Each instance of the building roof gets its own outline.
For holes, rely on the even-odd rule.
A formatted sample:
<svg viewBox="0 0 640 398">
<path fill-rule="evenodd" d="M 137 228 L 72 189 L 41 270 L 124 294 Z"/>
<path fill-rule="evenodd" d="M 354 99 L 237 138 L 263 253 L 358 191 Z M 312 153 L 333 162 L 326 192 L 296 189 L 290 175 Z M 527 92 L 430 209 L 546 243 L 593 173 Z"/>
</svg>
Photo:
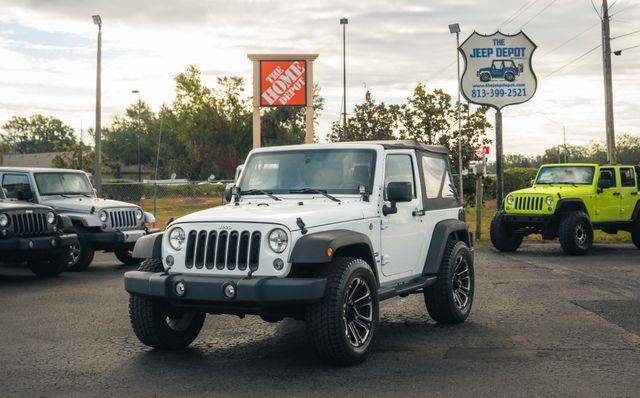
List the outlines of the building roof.
<svg viewBox="0 0 640 398">
<path fill-rule="evenodd" d="M 365 144 L 382 145 L 386 149 L 413 149 L 443 154 L 448 154 L 448 151 L 446 147 L 439 145 L 429 145 L 421 143 L 416 140 L 382 140 L 378 141 L 365 141 L 349 142 L 356 144 Z"/>
<path fill-rule="evenodd" d="M 86 173 L 82 170 L 68 169 L 55 168 L 37 167 L 0 167 L 0 171 L 32 172 L 69 172 Z"/>
<path fill-rule="evenodd" d="M 45 152 L 41 153 L 19 154 L 4 154 L 2 157 L 2 166 L 9 167 L 52 167 L 54 158 L 58 156 L 66 156 L 73 155 L 69 152 Z"/>
</svg>

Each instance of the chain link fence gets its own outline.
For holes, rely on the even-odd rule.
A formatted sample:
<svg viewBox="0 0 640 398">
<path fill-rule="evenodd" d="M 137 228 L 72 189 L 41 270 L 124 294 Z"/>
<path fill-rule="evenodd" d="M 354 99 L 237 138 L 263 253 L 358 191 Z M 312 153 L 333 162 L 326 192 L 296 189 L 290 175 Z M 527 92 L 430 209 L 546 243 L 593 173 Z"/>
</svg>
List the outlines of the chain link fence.
<svg viewBox="0 0 640 398">
<path fill-rule="evenodd" d="M 169 184 L 159 183 L 118 182 L 102 184 L 102 194 L 104 198 L 122 201 L 138 205 L 145 211 L 154 214 L 156 218 L 156 227 L 164 228 L 170 220 L 198 211 L 224 204 L 224 191 L 226 184 L 222 182 L 204 182 L 173 183 Z"/>
</svg>

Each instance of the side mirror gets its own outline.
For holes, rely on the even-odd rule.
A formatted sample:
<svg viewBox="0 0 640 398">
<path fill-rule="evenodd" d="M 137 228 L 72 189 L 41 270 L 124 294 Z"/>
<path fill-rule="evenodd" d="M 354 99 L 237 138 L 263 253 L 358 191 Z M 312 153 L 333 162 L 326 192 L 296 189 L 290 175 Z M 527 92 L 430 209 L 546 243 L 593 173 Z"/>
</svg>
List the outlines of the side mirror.
<svg viewBox="0 0 640 398">
<path fill-rule="evenodd" d="M 227 202 L 231 202 L 232 197 L 235 186 L 236 185 L 232 183 L 228 183 L 225 188 L 224 193 L 224 198 Z"/>
<path fill-rule="evenodd" d="M 413 198 L 412 184 L 409 182 L 391 182 L 387 185 L 386 192 L 386 200 L 390 202 L 391 206 L 383 206 L 383 215 L 395 214 L 398 211 L 396 205 L 397 202 L 410 202 Z"/>
<path fill-rule="evenodd" d="M 535 183 L 535 179 L 531 179 L 530 182 L 530 186 L 533 187 Z"/>
</svg>

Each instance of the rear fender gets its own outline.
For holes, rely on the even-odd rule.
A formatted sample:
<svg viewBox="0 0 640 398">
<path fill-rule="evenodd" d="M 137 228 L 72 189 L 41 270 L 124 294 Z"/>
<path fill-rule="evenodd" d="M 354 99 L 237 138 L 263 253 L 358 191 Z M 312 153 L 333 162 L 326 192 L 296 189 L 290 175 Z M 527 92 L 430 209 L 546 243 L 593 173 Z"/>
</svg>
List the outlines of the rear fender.
<svg viewBox="0 0 640 398">
<path fill-rule="evenodd" d="M 466 243 L 470 249 L 472 246 L 472 239 L 465 222 L 455 219 L 442 220 L 435 226 L 424 267 L 423 270 L 423 275 L 432 275 L 437 274 L 443 258 L 448 241 L 452 238 Z"/>
</svg>

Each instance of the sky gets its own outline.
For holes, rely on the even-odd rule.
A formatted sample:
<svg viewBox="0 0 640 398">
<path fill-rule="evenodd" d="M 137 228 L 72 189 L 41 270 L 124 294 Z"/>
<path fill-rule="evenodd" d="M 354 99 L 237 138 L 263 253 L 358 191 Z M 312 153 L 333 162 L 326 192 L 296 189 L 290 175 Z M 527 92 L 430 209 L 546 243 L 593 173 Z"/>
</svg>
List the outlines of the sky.
<svg viewBox="0 0 640 398">
<path fill-rule="evenodd" d="M 538 91 L 529 102 L 503 109 L 505 153 L 539 154 L 548 147 L 562 143 L 565 126 L 568 144 L 581 145 L 593 140 L 604 140 L 604 104 L 601 49 L 580 57 L 601 43 L 599 18 L 590 0 L 516 0 L 512 2 L 416 0 L 303 1 L 219 0 L 0 0 L 0 125 L 13 115 L 40 113 L 57 116 L 78 130 L 94 127 L 97 29 L 90 16 L 99 13 L 103 19 L 102 120 L 106 124 L 135 100 L 134 88 L 155 111 L 174 97 L 173 77 L 192 63 L 202 70 L 205 83 L 213 87 L 218 76 L 244 76 L 247 96 L 251 93 L 251 63 L 247 58 L 248 53 L 319 53 L 313 71 L 326 105 L 316 129 L 322 139 L 329 132 L 331 123 L 339 118 L 342 98 L 342 30 L 338 19 L 347 16 L 347 110 L 362 101 L 367 88 L 376 100 L 400 104 L 418 83 L 424 82 L 429 89 L 441 88 L 456 97 L 456 37 L 448 32 L 448 23 L 460 23 L 462 40 L 474 31 L 482 33 L 523 31 L 539 46 L 533 56 L 533 67 L 538 79 Z M 640 47 L 613 57 L 613 90 L 616 133 L 640 134 L 640 114 L 637 103 L 640 86 Z M 610 0 L 612 37 L 627 35 L 612 40 L 612 51 L 640 45 L 640 10 L 640 0 Z M 85 132 L 84 142 L 92 142 Z"/>
</svg>

